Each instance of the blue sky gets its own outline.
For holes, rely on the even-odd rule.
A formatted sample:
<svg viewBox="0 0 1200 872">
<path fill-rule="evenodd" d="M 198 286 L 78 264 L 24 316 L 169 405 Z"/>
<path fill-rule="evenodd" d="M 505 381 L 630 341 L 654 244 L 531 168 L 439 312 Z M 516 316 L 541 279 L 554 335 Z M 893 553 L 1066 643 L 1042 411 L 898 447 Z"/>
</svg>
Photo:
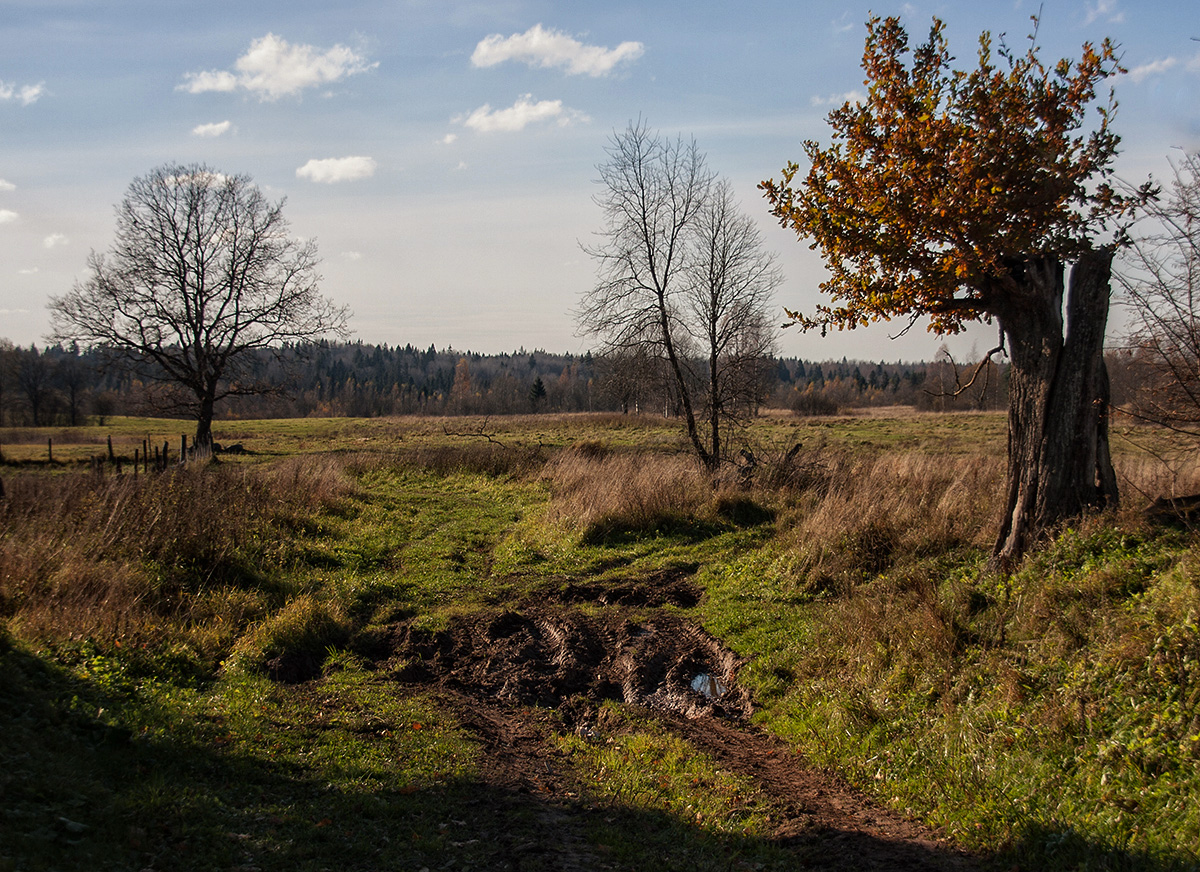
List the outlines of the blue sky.
<svg viewBox="0 0 1200 872">
<path fill-rule="evenodd" d="M 273 198 L 285 197 L 294 233 L 319 241 L 324 293 L 354 310 L 351 326 L 361 340 L 497 352 L 523 347 L 578 352 L 589 346 L 576 332 L 572 310 L 595 274 L 581 247 L 600 226 L 595 169 L 613 132 L 639 116 L 664 133 L 695 137 L 714 169 L 731 180 L 745 210 L 757 218 L 786 275 L 778 305 L 811 309 L 822 274 L 818 256 L 773 222 L 755 185 L 800 155 L 803 139 L 828 140 L 825 117 L 834 102 L 863 87 L 859 65 L 868 13 L 901 15 L 916 43 L 924 37 L 934 14 L 945 20 L 953 52 L 969 66 L 981 30 L 1007 34 L 1009 43 L 1022 48 L 1038 3 L 959 0 L 938 3 L 794 2 L 458 2 L 454 0 L 309 0 L 185 3 L 174 0 L 0 0 L 0 337 L 39 344 L 49 328 L 45 302 L 85 276 L 87 252 L 111 243 L 113 211 L 132 179 L 165 162 L 203 162 L 222 172 L 248 174 Z M 1082 42 L 1114 38 L 1130 73 L 1116 81 L 1121 176 L 1132 181 L 1169 174 L 1169 156 L 1200 147 L 1200 41 L 1200 4 L 1192 0 L 1044 0 L 1039 38 L 1043 58 L 1077 57 Z M 823 338 L 786 331 L 782 351 L 808 358 L 929 359 L 942 340 L 917 330 L 893 342 L 896 325 Z M 991 347 L 991 328 L 955 340 L 956 354 Z"/>
</svg>

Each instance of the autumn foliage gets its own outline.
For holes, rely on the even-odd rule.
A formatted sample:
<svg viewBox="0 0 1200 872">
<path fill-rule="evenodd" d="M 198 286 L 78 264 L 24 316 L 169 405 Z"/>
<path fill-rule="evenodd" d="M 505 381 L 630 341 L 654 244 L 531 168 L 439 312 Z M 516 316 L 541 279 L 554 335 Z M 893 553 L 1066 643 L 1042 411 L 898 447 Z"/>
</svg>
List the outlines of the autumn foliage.
<svg viewBox="0 0 1200 872">
<path fill-rule="evenodd" d="M 1097 232 L 1128 213 L 1138 198 L 1119 194 L 1107 180 L 1119 140 L 1110 128 L 1114 100 L 1095 108 L 1098 124 L 1089 132 L 1082 131 L 1100 83 L 1120 71 L 1113 44 L 1085 45 L 1079 62 L 1060 61 L 1051 68 L 1039 61 L 1033 39 L 1027 52 L 1018 56 L 1002 42 L 995 50 L 989 33 L 980 36 L 977 69 L 967 72 L 952 69 L 943 23 L 935 18 L 928 41 L 910 53 L 907 34 L 897 18 L 870 18 L 863 64 L 869 91 L 865 102 L 847 103 L 828 116 L 834 139 L 827 148 L 812 140 L 803 143 L 811 168 L 798 185 L 799 164 L 789 162 L 780 180 L 762 183 L 775 215 L 824 254 L 831 276 L 822 286 L 835 305 L 818 307 L 816 315 L 790 314 L 805 327 L 857 327 L 879 319 L 928 315 L 936 333 L 957 333 L 965 322 L 1005 313 L 1013 289 L 1012 258 L 1034 255 L 1071 259 L 1094 246 Z"/>
</svg>

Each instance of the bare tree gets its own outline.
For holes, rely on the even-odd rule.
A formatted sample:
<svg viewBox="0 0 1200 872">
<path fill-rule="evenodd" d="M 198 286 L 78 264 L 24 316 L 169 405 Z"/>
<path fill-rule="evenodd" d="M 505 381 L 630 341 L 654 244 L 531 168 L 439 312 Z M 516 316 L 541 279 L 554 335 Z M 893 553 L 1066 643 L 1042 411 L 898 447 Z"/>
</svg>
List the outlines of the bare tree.
<svg viewBox="0 0 1200 872">
<path fill-rule="evenodd" d="M 319 295 L 316 243 L 295 238 L 282 212 L 284 201 L 270 202 L 246 175 L 228 176 L 196 164 L 162 166 L 133 181 L 117 211 L 116 239 L 108 253 L 89 255 L 90 277 L 50 303 L 54 341 L 92 346 L 142 365 L 146 375 L 177 387 L 184 406 L 196 419 L 196 446 L 211 447 L 214 406 L 223 397 L 262 392 L 272 389 L 248 371 L 256 349 L 279 350 L 283 344 L 345 331 L 347 312 Z"/>
<path fill-rule="evenodd" d="M 1139 227 L 1142 231 L 1124 255 L 1116 275 L 1133 318 L 1130 339 L 1133 364 L 1149 382 L 1153 390 L 1138 392 L 1135 402 L 1137 412 L 1150 420 L 1200 437 L 1200 154 L 1188 154 L 1176 167 L 1169 195 L 1146 206 L 1147 218 Z"/>
<path fill-rule="evenodd" d="M 708 428 L 708 451 L 713 465 L 724 456 L 723 425 L 740 423 L 755 413 L 764 396 L 763 363 L 775 353 L 776 345 L 769 315 L 772 293 L 782 280 L 773 255 L 764 249 L 761 234 L 751 218 L 739 210 L 730 185 L 725 179 L 713 183 L 692 234 L 687 280 L 683 293 L 684 326 L 699 349 L 704 381 L 704 410 Z"/>
<path fill-rule="evenodd" d="M 601 339 L 608 354 L 635 354 L 662 359 L 670 375 L 672 390 L 696 456 L 711 470 L 720 465 L 724 448 L 720 426 L 740 408 L 735 389 L 745 381 L 734 376 L 770 350 L 767 307 L 778 276 L 751 221 L 738 212 L 728 185 L 717 180 L 693 141 L 665 139 L 639 120 L 610 141 L 607 161 L 598 167 L 603 191 L 595 198 L 605 215 L 601 244 L 585 249 L 598 263 L 598 284 L 584 296 L 577 317 L 582 330 Z"/>
</svg>

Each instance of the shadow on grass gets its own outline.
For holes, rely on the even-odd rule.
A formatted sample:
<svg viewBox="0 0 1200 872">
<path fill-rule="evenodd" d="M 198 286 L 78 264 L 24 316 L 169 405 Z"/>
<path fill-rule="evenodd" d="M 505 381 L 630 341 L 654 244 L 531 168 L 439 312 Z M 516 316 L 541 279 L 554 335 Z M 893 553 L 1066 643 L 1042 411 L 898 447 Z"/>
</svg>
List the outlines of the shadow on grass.
<svg viewBox="0 0 1200 872">
<path fill-rule="evenodd" d="M 302 754 L 286 760 L 270 760 L 270 734 L 251 752 L 239 751 L 223 725 L 201 713 L 177 722 L 174 732 L 159 728 L 143 733 L 138 723 L 155 721 L 153 713 L 131 709 L 128 697 L 107 689 L 102 679 L 83 680 L 12 646 L 0 637 L 0 870 L 217 869 L 269 870 L 488 869 L 537 870 L 627 869 L 631 870 L 822 869 L 970 869 L 955 854 L 917 845 L 888 843 L 850 831 L 829 830 L 776 839 L 721 834 L 660 812 L 489 783 L 465 777 L 419 784 L 357 772 L 351 763 L 341 766 L 307 764 Z M 1070 864 L 1057 867 L 1165 870 L 1184 867 L 1169 861 L 1114 853 L 1081 839 L 1070 845 Z M 294 730 L 296 725 L 262 721 L 263 729 Z M 1033 852 L 1018 859 L 1033 864 Z"/>
</svg>

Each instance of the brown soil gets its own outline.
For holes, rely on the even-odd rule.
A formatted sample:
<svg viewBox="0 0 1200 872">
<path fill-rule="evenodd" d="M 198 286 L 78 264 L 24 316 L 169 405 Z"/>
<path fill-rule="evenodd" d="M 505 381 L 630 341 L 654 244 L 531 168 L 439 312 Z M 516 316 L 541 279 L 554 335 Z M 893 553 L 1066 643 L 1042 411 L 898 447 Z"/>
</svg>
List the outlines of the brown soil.
<svg viewBox="0 0 1200 872">
<path fill-rule="evenodd" d="M 637 707 L 716 760 L 722 768 L 755 779 L 771 809 L 772 841 L 796 854 L 797 868 L 833 870 L 973 870 L 982 864 L 950 846 L 933 831 L 882 808 L 831 775 L 811 769 L 785 743 L 748 724 L 753 702 L 737 681 L 738 658 L 714 638 L 678 614 L 655 607 L 694 604 L 700 595 L 685 577 L 602 586 L 567 584 L 556 588 L 557 595 L 466 618 L 446 629 L 430 633 L 407 622 L 394 625 L 373 653 L 385 656 L 397 681 L 432 687 L 440 700 L 481 743 L 481 772 L 489 788 L 536 799 L 545 826 L 538 844 L 520 846 L 537 854 L 536 865 L 567 870 L 607 868 L 582 837 L 583 819 L 593 808 L 580 800 L 580 786 L 569 764 L 552 740 L 553 733 L 566 728 L 588 736 L 598 729 L 599 702 L 612 699 Z M 693 678 L 702 673 L 720 680 L 719 696 L 710 697 L 692 687 Z"/>
</svg>

